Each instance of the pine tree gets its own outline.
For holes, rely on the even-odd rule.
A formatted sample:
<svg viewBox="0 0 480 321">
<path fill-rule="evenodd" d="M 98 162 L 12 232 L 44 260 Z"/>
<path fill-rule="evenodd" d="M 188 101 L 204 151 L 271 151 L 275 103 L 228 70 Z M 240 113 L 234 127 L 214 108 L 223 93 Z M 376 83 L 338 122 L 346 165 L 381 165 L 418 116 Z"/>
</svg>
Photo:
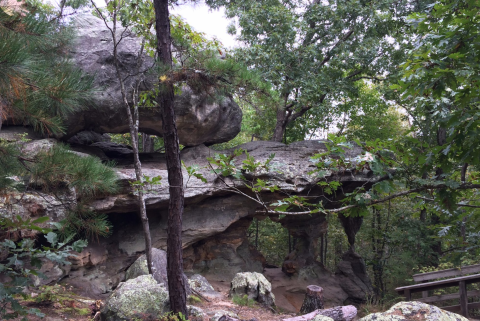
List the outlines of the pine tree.
<svg viewBox="0 0 480 321">
<path fill-rule="evenodd" d="M 167 268 L 170 302 L 171 309 L 175 313 L 181 313 L 188 317 L 186 303 L 186 285 L 183 275 L 182 236 L 182 220 L 184 205 L 184 192 L 182 168 L 180 158 L 179 142 L 175 120 L 174 105 L 174 88 L 172 83 L 161 84 L 163 90 L 158 98 L 158 104 L 163 109 L 162 118 L 167 165 L 170 197 L 168 213 L 167 244 Z M 172 66 L 171 39 L 168 0 L 154 0 L 156 19 L 157 49 L 160 62 L 170 70 Z"/>
<path fill-rule="evenodd" d="M 20 12 L 13 11 L 0 3 L 0 119 L 4 123 L 33 126 L 35 130 L 47 135 L 59 134 L 63 130 L 62 117 L 85 106 L 91 96 L 93 88 L 92 78 L 87 77 L 70 62 L 65 56 L 65 52 L 73 37 L 73 30 L 57 19 L 52 21 L 53 15 L 41 7 L 29 7 Z"/>
<path fill-rule="evenodd" d="M 60 20 L 61 14 L 47 6 L 26 4 L 19 7 L 12 8 L 9 3 L 0 2 L 0 123 L 31 126 L 37 131 L 47 136 L 61 134 L 63 130 L 63 118 L 71 112 L 77 111 L 87 104 L 93 92 L 93 79 L 85 75 L 65 57 L 65 52 L 74 35 L 73 30 Z M 11 142 L 0 140 L 0 192 L 21 192 L 33 184 L 39 187 L 42 192 L 55 193 L 69 189 L 74 190 L 80 202 L 74 205 L 67 205 L 69 214 L 62 227 L 69 234 L 75 233 L 82 234 L 107 235 L 111 229 L 105 216 L 99 216 L 84 209 L 82 202 L 86 202 L 99 194 L 109 194 L 117 189 L 116 175 L 110 166 L 92 157 L 79 157 L 62 145 L 58 145 L 33 157 L 22 154 L 23 141 Z M 82 1 L 73 1 L 70 5 L 77 7 L 81 5 Z M 62 8 L 69 4 L 64 2 Z"/>
</svg>

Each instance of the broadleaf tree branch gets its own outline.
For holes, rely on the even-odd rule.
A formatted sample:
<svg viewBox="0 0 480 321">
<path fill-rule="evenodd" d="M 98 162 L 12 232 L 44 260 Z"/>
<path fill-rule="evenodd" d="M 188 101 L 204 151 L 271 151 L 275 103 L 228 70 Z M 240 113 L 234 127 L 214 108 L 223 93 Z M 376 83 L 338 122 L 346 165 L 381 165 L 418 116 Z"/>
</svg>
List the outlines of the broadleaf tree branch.
<svg viewBox="0 0 480 321">
<path fill-rule="evenodd" d="M 296 212 L 288 212 L 271 210 L 265 211 L 269 214 L 295 215 L 313 214 L 318 212 L 325 213 L 339 213 L 350 209 L 357 208 L 363 206 L 370 206 L 386 202 L 392 199 L 427 190 L 449 188 L 446 184 L 438 184 L 436 185 L 426 185 L 412 189 L 392 194 L 387 197 L 378 200 L 374 200 L 368 203 L 364 204 L 354 204 L 345 206 L 335 209 L 324 209 L 320 210 L 316 209 L 308 211 Z M 480 189 L 480 184 L 463 184 L 455 188 L 460 190 L 473 189 Z M 262 211 L 256 211 L 258 212 L 265 213 Z"/>
</svg>

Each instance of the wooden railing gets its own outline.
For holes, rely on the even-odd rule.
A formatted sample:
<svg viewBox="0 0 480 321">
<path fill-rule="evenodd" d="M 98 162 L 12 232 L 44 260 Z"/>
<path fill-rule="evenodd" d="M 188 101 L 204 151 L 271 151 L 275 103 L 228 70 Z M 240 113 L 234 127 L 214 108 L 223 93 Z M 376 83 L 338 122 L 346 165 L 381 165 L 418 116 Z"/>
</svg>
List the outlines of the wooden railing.
<svg viewBox="0 0 480 321">
<path fill-rule="evenodd" d="M 480 302 L 468 303 L 468 297 L 480 296 L 480 290 L 467 291 L 466 285 L 476 283 L 480 283 L 480 264 L 478 265 L 466 266 L 459 269 L 452 269 L 413 275 L 414 281 L 418 284 L 396 288 L 397 293 L 406 297 L 407 301 L 410 301 L 412 293 L 422 292 L 422 298 L 414 300 L 422 302 L 431 303 L 455 299 L 459 299 L 461 304 L 441 308 L 454 312 L 460 312 L 463 316 L 468 317 L 468 309 L 480 308 Z M 429 296 L 428 291 L 445 288 L 459 286 L 459 293 L 439 295 Z M 431 281 L 444 278 L 451 278 L 437 281 Z"/>
</svg>

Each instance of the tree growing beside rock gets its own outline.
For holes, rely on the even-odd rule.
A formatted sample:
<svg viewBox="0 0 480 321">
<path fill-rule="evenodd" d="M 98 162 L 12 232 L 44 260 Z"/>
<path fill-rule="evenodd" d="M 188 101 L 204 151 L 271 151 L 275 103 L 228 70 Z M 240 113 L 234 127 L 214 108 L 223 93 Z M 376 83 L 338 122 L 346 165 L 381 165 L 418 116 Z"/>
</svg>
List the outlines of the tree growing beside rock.
<svg viewBox="0 0 480 321">
<path fill-rule="evenodd" d="M 123 74 L 120 65 L 118 48 L 126 33 L 133 33 L 132 26 L 135 27 L 133 22 L 138 19 L 139 11 L 143 9 L 143 14 L 147 13 L 149 8 L 144 8 L 141 3 L 132 10 L 124 11 L 129 3 L 116 1 L 106 2 L 106 10 L 103 11 L 99 9 L 94 1 L 90 2 L 95 9 L 96 13 L 103 21 L 106 27 L 110 32 L 111 39 L 113 43 L 112 49 L 113 63 L 115 67 L 116 77 L 117 82 L 119 83 L 123 107 L 127 116 L 128 125 L 133 153 L 136 182 L 132 184 L 134 185 L 138 201 L 139 215 L 141 219 L 144 233 L 147 267 L 150 274 L 154 274 L 152 263 L 152 250 L 150 230 L 144 198 L 144 189 L 145 181 L 139 156 L 139 115 L 140 93 L 140 85 L 149 69 L 144 65 L 146 39 L 142 38 L 141 43 L 136 56 L 136 65 L 131 74 Z M 121 20 L 123 27 L 121 33 L 117 31 L 118 24 Z M 149 21 L 144 27 L 149 28 L 154 21 Z M 124 80 L 131 78 L 128 83 Z"/>
<path fill-rule="evenodd" d="M 175 121 L 174 100 L 174 90 L 173 83 L 168 81 L 164 83 L 160 83 L 160 94 L 157 99 L 158 104 L 162 111 L 165 148 L 167 164 L 170 197 L 168 214 L 167 267 L 167 273 L 169 281 L 169 292 L 171 309 L 175 313 L 180 313 L 188 317 L 188 313 L 186 305 L 186 285 L 183 273 L 182 228 L 182 219 L 184 203 L 184 187 L 178 135 Z M 159 61 L 168 73 L 172 67 L 172 56 L 171 49 L 172 43 L 171 39 L 168 0 L 155 0 L 154 4 L 156 20 L 155 24 L 157 41 L 157 50 Z M 166 78 L 170 77 L 167 73 Z"/>
<path fill-rule="evenodd" d="M 28 134 L 20 132 L 15 135 L 6 135 L 0 139 L 0 192 L 3 201 L 0 210 L 1 243 L 0 248 L 0 269 L 7 278 L 1 285 L 0 306 L 0 317 L 5 320 L 20 317 L 25 321 L 27 313 L 42 316 L 37 309 L 26 310 L 18 301 L 19 296 L 26 298 L 25 287 L 33 284 L 44 259 L 62 265 L 68 265 L 72 251 L 80 251 L 88 244 L 79 238 L 94 238 L 100 235 L 108 235 L 110 226 L 102 215 L 97 215 L 85 207 L 85 203 L 99 195 L 106 195 L 117 190 L 117 179 L 109 165 L 102 164 L 98 159 L 85 154 L 77 154 L 52 140 L 30 141 L 36 135 L 30 130 Z M 93 92 L 92 79 L 73 66 L 71 62 L 61 57 L 72 35 L 72 30 L 59 21 L 61 15 L 47 6 L 22 5 L 11 7 L 2 2 L 0 8 L 0 41 L 4 44 L 0 50 L 2 65 L 0 69 L 0 123 L 29 125 L 38 132 L 47 135 L 63 133 L 63 117 L 82 108 Z M 55 232 L 46 225 L 50 217 L 42 216 L 33 219 L 21 211 L 15 211 L 15 200 L 25 198 L 43 200 L 30 210 L 36 217 L 52 208 L 56 208 L 55 214 L 64 219 L 60 222 L 54 222 Z M 47 243 L 40 249 L 35 243 L 36 234 L 43 234 Z"/>
</svg>

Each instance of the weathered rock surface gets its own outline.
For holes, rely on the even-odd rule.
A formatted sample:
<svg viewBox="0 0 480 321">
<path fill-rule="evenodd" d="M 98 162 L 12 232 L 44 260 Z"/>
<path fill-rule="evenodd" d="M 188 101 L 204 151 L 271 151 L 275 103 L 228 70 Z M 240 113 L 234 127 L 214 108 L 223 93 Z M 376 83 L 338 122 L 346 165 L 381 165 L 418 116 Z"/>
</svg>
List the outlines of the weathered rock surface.
<svg viewBox="0 0 480 321">
<path fill-rule="evenodd" d="M 89 130 L 99 133 L 125 133 L 129 132 L 119 84 L 114 66 L 112 53 L 113 45 L 110 32 L 101 20 L 91 15 L 82 15 L 77 22 L 77 29 L 78 37 L 71 53 L 76 64 L 84 71 L 91 75 L 95 75 L 95 84 L 97 88 L 101 88 L 93 98 L 94 103 L 82 111 L 68 116 L 66 139 L 83 130 Z M 203 143 L 208 145 L 227 141 L 235 137 L 240 130 L 242 115 L 241 110 L 231 97 L 214 98 L 215 95 L 196 92 L 184 86 L 181 94 L 176 96 L 175 101 L 176 120 L 180 143 L 186 146 L 195 146 Z M 133 77 L 126 78 L 128 75 L 135 74 L 140 41 L 135 35 L 128 31 L 124 33 L 124 28 L 117 26 L 117 37 L 123 33 L 123 38 L 118 47 L 118 55 L 120 71 L 126 80 L 126 87 L 130 88 L 133 82 Z M 142 108 L 140 112 L 140 132 L 161 136 L 163 132 L 162 128 L 161 113 L 160 108 Z M 152 89 L 154 83 L 158 81 L 156 76 L 152 74 L 144 77 L 140 90 Z M 142 71 L 151 68 L 154 63 L 153 59 L 146 56 Z"/>
<path fill-rule="evenodd" d="M 348 306 L 340 306 L 332 308 L 326 309 L 320 309 L 307 314 L 291 318 L 283 319 L 283 321 L 327 321 L 331 320 L 336 321 L 352 321 L 355 317 L 357 313 L 357 309 L 354 306 L 350 305 Z"/>
<path fill-rule="evenodd" d="M 348 295 L 342 288 L 338 278 L 331 272 L 317 264 L 304 267 L 296 274 L 289 276 L 282 272 L 280 268 L 266 268 L 264 272 L 265 277 L 271 282 L 273 288 L 272 291 L 274 293 L 276 305 L 288 311 L 295 312 L 299 312 L 302 306 L 305 296 L 307 286 L 313 283 L 321 286 L 324 290 L 324 301 L 326 306 L 334 306 L 343 304 L 347 300 Z"/>
<path fill-rule="evenodd" d="M 271 284 L 262 274 L 255 272 L 245 272 L 243 273 L 237 273 L 231 282 L 231 286 L 229 295 L 232 296 L 236 295 L 240 296 L 247 295 L 249 299 L 253 299 L 262 304 L 273 307 L 275 306 L 275 297 L 272 292 Z"/>
<path fill-rule="evenodd" d="M 104 321 L 125 321 L 150 315 L 156 317 L 169 311 L 169 299 L 168 292 L 163 285 L 158 284 L 151 275 L 142 275 L 135 279 L 120 283 L 114 293 L 109 297 L 101 311 L 101 319 Z"/>
<path fill-rule="evenodd" d="M 152 263 L 153 277 L 159 284 L 163 284 L 168 290 L 167 262 L 167 255 L 166 251 L 155 248 L 152 248 Z M 142 275 L 149 275 L 147 264 L 146 256 L 147 255 L 143 254 L 130 266 L 126 272 L 125 277 L 126 280 L 134 279 Z M 184 273 L 184 278 L 187 289 L 187 295 L 191 294 L 188 280 Z"/>
<path fill-rule="evenodd" d="M 239 272 L 262 272 L 266 261 L 248 241 L 247 230 L 254 216 L 265 217 L 260 204 L 226 189 L 223 182 L 207 168 L 206 158 L 218 152 L 201 145 L 182 150 L 182 159 L 188 166 L 196 164 L 208 183 L 203 182 L 193 177 L 185 180 L 185 205 L 183 225 L 184 268 L 188 274 L 200 273 L 213 281 L 229 281 Z M 113 227 L 113 234 L 109 238 L 90 243 L 89 249 L 75 263 L 69 275 L 62 282 L 80 287 L 87 294 L 101 297 L 113 290 L 117 284 L 125 279 L 125 271 L 145 250 L 141 221 L 136 213 L 137 207 L 129 182 L 136 179 L 130 158 L 124 155 L 107 157 L 103 152 L 104 157 L 117 163 L 116 169 L 122 188 L 118 194 L 99 198 L 88 205 L 96 212 L 108 214 Z M 271 214 L 271 219 L 278 221 L 297 238 L 297 246 L 288 258 L 293 268 L 289 278 L 279 271 L 286 278 L 272 277 L 283 289 L 282 302 L 289 306 L 289 310 L 296 312 L 300 309 L 305 292 L 305 287 L 311 284 L 317 284 L 325 289 L 325 303 L 330 306 L 342 304 L 347 299 L 355 302 L 365 300 L 365 292 L 361 286 L 363 275 L 356 273 L 346 273 L 343 267 L 338 277 L 325 269 L 314 259 L 318 253 L 316 242 L 326 228 L 325 214 L 288 216 L 281 219 Z M 311 202 L 324 200 L 321 189 L 316 185 L 322 178 L 308 173 L 315 167 L 310 158 L 315 154 L 327 150 L 323 142 L 309 141 L 287 145 L 271 142 L 252 142 L 240 146 L 258 161 L 265 161 L 271 153 L 275 153 L 271 171 L 257 173 L 261 178 L 279 186 L 282 190 L 290 194 L 317 196 Z M 166 250 L 166 233 L 169 196 L 166 182 L 168 177 L 164 155 L 155 153 L 141 155 L 145 175 L 152 177 L 161 176 L 163 185 L 155 186 L 145 196 L 150 224 L 153 247 Z M 39 208 L 38 212 L 50 216 L 54 222 L 63 218 L 55 196 L 35 192 L 37 199 L 26 203 L 28 193 L 15 201 L 15 213 L 20 212 L 33 217 L 32 207 Z M 327 173 L 327 180 L 335 179 L 342 182 L 342 192 L 349 193 L 357 186 L 373 184 L 377 179 L 369 171 L 357 172 L 347 169 L 338 173 Z M 284 196 L 279 193 L 264 192 L 261 196 L 266 201 L 274 201 Z M 340 278 L 350 279 L 358 287 L 350 286 L 351 290 L 343 289 Z M 228 184 L 235 184 L 240 190 L 247 191 L 242 182 L 227 178 Z M 349 157 L 353 159 L 362 152 L 358 147 L 347 151 Z M 85 148 L 82 152 L 96 155 L 94 151 Z M 246 156 L 240 156 L 235 160 L 239 165 Z M 351 268 L 360 261 L 348 260 Z M 46 195 L 52 200 L 43 204 Z M 221 153 L 233 153 L 232 149 Z M 339 191 L 336 196 L 342 197 Z"/>
<path fill-rule="evenodd" d="M 222 297 L 222 294 L 214 290 L 213 286 L 211 285 L 205 277 L 199 274 L 194 274 L 188 279 L 188 283 L 191 289 L 195 291 L 208 298 L 218 298 Z"/>
<path fill-rule="evenodd" d="M 167 255 L 165 251 L 156 248 L 152 248 L 152 265 L 154 270 L 153 275 L 154 279 L 160 284 L 164 284 L 165 287 L 168 288 L 167 265 Z M 143 253 L 127 270 L 125 276 L 126 280 L 134 279 L 142 275 L 149 275 L 146 257 Z"/>
<path fill-rule="evenodd" d="M 189 316 L 189 320 L 192 321 L 202 321 L 205 319 L 206 315 L 204 311 L 200 308 L 195 306 L 187 305 L 187 311 Z"/>
<path fill-rule="evenodd" d="M 247 230 L 252 220 L 249 216 L 233 223 L 222 233 L 208 237 L 187 247 L 184 251 L 184 266 L 185 270 L 200 273 L 206 276 L 211 280 L 217 281 L 230 282 L 236 273 L 247 271 L 254 272 L 262 272 L 265 262 L 265 258 L 247 241 Z M 232 206 L 238 202 L 239 207 L 242 197 L 235 196 L 232 199 Z M 226 206 L 226 202 L 220 205 Z"/>
<path fill-rule="evenodd" d="M 78 133 L 72 137 L 67 141 L 70 145 L 71 144 L 90 145 L 94 143 L 101 142 L 110 142 L 111 140 L 110 136 L 106 134 L 100 134 L 90 130 L 87 131 L 83 131 Z"/>
<path fill-rule="evenodd" d="M 400 302 L 391 307 L 390 309 L 382 313 L 374 313 L 360 319 L 359 321 L 432 321 L 468 321 L 468 319 L 458 314 L 443 310 L 435 306 L 420 302 L 411 301 L 409 302 Z"/>
<path fill-rule="evenodd" d="M 214 315 L 208 320 L 213 321 L 219 321 L 223 318 L 221 317 L 227 316 L 235 319 L 238 318 L 238 315 L 234 313 L 229 311 L 219 310 L 217 311 L 215 311 Z"/>
<path fill-rule="evenodd" d="M 23 140 L 42 139 L 41 135 L 33 131 L 33 129 L 29 127 L 19 126 L 2 126 L 0 132 L 0 139 L 9 142 L 17 142 Z"/>
<path fill-rule="evenodd" d="M 368 276 L 365 263 L 362 257 L 350 249 L 342 255 L 342 260 L 338 263 L 336 272 L 335 273 L 340 282 L 342 288 L 348 295 L 348 303 L 352 303 L 356 304 L 365 302 L 363 298 L 373 295 L 373 288 L 369 277 Z"/>
<path fill-rule="evenodd" d="M 71 266 L 69 265 L 63 265 L 61 266 L 49 260 L 45 259 L 41 259 L 42 264 L 40 269 L 37 271 L 41 274 L 31 276 L 34 286 L 46 285 L 47 284 L 59 282 L 60 280 L 70 272 Z"/>
<path fill-rule="evenodd" d="M 67 194 L 59 195 L 58 198 L 53 195 L 33 191 L 24 193 L 12 192 L 0 194 L 0 216 L 5 217 L 12 218 L 18 215 L 23 219 L 33 219 L 45 216 L 50 217 L 51 221 L 55 221 L 57 222 L 65 218 L 67 211 L 63 203 L 71 203 L 75 201 L 73 195 Z M 33 231 L 21 230 L 20 235 L 14 236 L 14 240 L 24 237 L 32 237 L 38 233 L 37 231 Z M 39 224 L 42 227 L 47 227 L 47 223 Z M 20 177 L 16 179 L 20 181 Z"/>
<path fill-rule="evenodd" d="M 326 316 L 320 315 L 316 315 L 314 319 L 312 320 L 315 321 L 335 321 L 331 318 Z"/>
</svg>

